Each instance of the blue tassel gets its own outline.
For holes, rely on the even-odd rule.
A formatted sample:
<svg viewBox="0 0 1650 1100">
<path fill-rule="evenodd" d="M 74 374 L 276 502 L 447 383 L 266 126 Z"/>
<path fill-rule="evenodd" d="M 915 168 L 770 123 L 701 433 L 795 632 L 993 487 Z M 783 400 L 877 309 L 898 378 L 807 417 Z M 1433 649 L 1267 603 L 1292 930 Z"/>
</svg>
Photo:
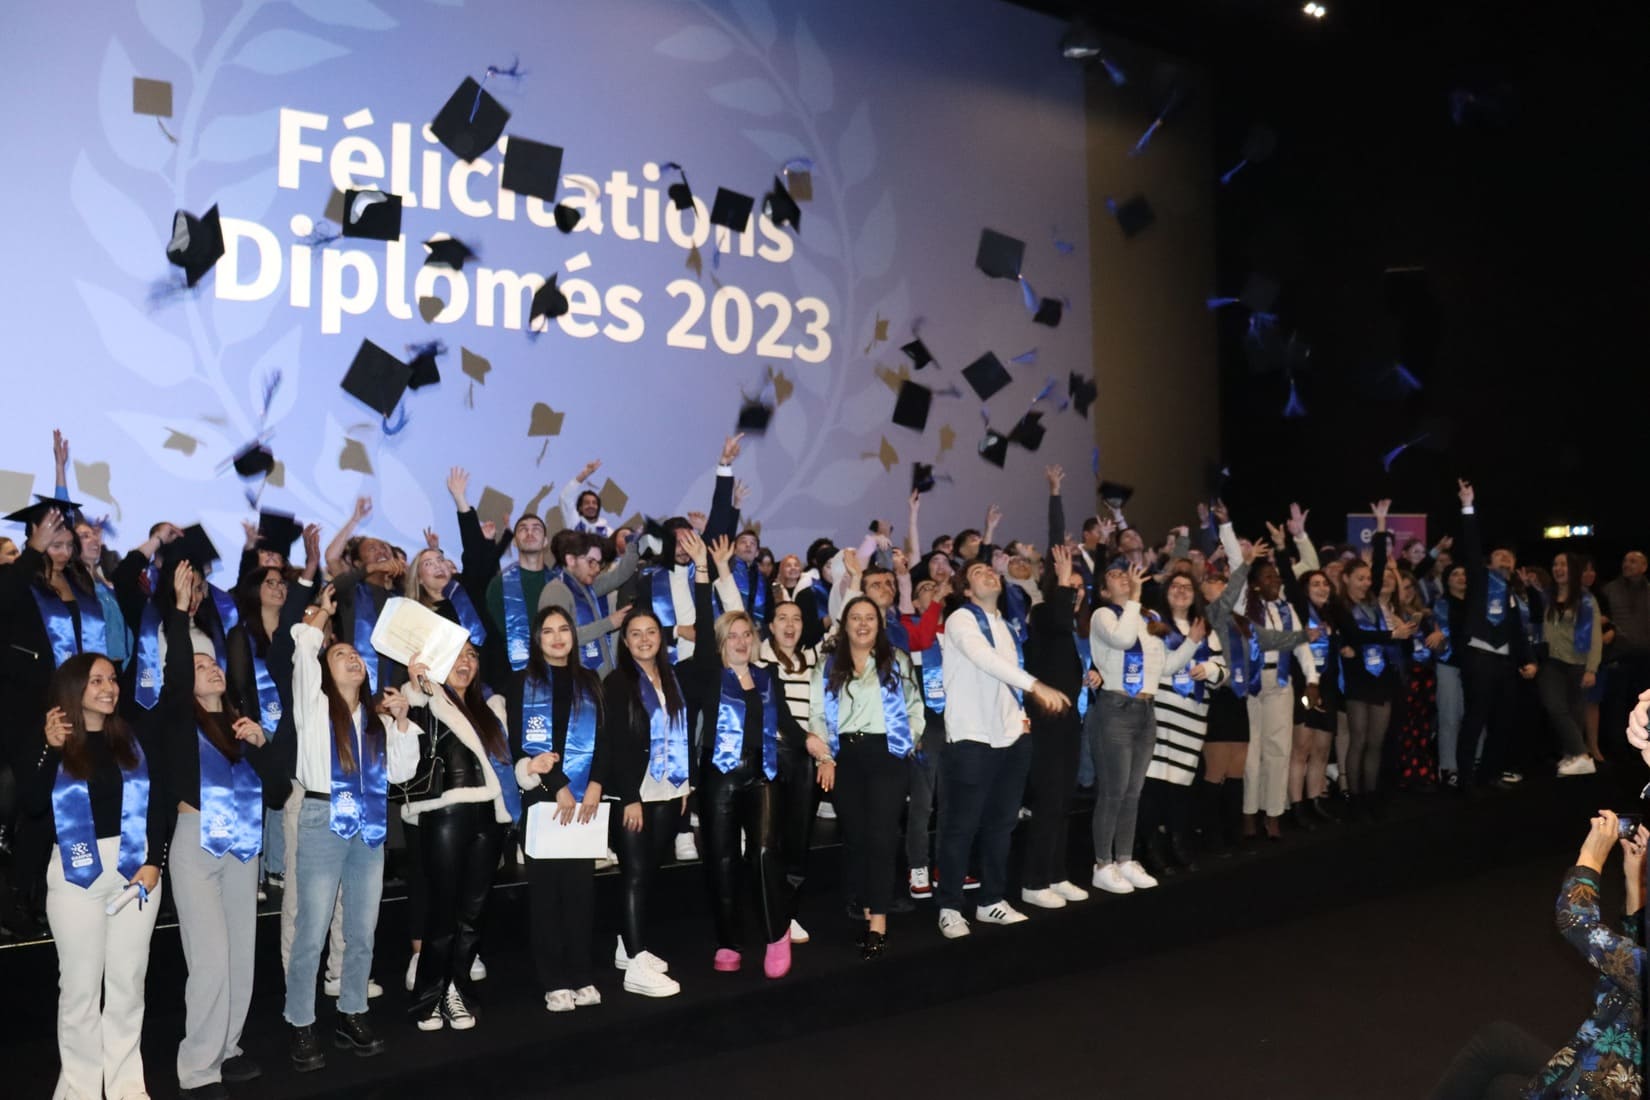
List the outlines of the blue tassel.
<svg viewBox="0 0 1650 1100">
<path fill-rule="evenodd" d="M 1278 318 L 1276 314 L 1258 311 L 1250 313 L 1247 337 L 1253 341 L 1257 341 L 1277 322 Z"/>
<path fill-rule="evenodd" d="M 519 57 L 515 57 L 508 68 L 491 65 L 487 66 L 482 80 L 479 84 L 469 117 L 469 122 L 474 122 L 479 109 L 480 101 L 483 90 L 488 80 L 495 76 L 518 80 L 525 75 L 519 68 Z"/>
<path fill-rule="evenodd" d="M 1099 61 L 1106 70 L 1114 86 L 1121 87 L 1126 84 L 1126 75 L 1121 68 L 1107 58 L 1100 56 Z"/>
<path fill-rule="evenodd" d="M 935 391 L 936 396 L 945 396 L 959 398 L 963 396 L 962 391 L 955 383 L 945 388 Z"/>
<path fill-rule="evenodd" d="M 1038 304 L 1038 297 L 1028 280 L 1021 276 L 1019 280 L 1024 305 L 1028 312 L 1035 314 Z"/>
<path fill-rule="evenodd" d="M 1091 450 L 1091 456 L 1090 460 L 1091 472 L 1094 477 L 1098 479 L 1100 472 L 1100 448 L 1096 445 Z"/>
<path fill-rule="evenodd" d="M 1163 118 L 1159 115 L 1150 125 L 1131 149 L 1129 155 L 1133 157 L 1141 155 L 1145 150 L 1152 138 L 1163 123 Z"/>
<path fill-rule="evenodd" d="M 1033 365 L 1037 362 L 1038 354 L 1038 349 L 1034 347 L 1025 352 L 1012 358 L 1009 362 L 1019 365 Z"/>
<path fill-rule="evenodd" d="M 1248 159 L 1243 159 L 1220 177 L 1220 182 L 1223 186 L 1229 183 L 1231 179 L 1249 163 Z"/>
<path fill-rule="evenodd" d="M 277 369 L 270 374 L 265 380 L 263 388 L 260 415 L 260 426 L 266 421 L 273 398 L 278 391 L 282 381 L 282 372 Z"/>
<path fill-rule="evenodd" d="M 1059 255 L 1066 256 L 1070 255 L 1074 252 L 1076 245 L 1072 242 L 1061 239 L 1058 227 L 1051 226 L 1051 235 L 1054 247 Z"/>
<path fill-rule="evenodd" d="M 1057 386 L 1057 380 L 1053 378 L 1049 378 L 1044 387 L 1041 388 L 1031 403 L 1033 407 L 1039 403 L 1047 399 Z"/>
<path fill-rule="evenodd" d="M 1413 393 L 1420 392 L 1423 388 L 1421 382 L 1401 364 L 1395 364 L 1392 370 L 1401 390 L 1407 393 Z"/>
<path fill-rule="evenodd" d="M 1206 307 L 1210 310 L 1214 310 L 1240 303 L 1240 299 L 1235 297 L 1211 297 L 1206 299 Z"/>
<path fill-rule="evenodd" d="M 1298 395 L 1295 381 L 1291 377 L 1289 395 L 1282 415 L 1286 418 L 1302 418 L 1306 416 L 1306 410 Z"/>
<path fill-rule="evenodd" d="M 310 233 L 297 239 L 299 243 L 312 248 L 321 247 L 341 239 L 341 234 L 333 230 L 329 222 L 320 221 Z"/>
<path fill-rule="evenodd" d="M 1386 472 L 1390 472 L 1393 463 L 1407 448 L 1410 444 L 1406 443 L 1400 445 L 1387 453 L 1383 456 L 1382 461 L 1383 468 Z"/>
<path fill-rule="evenodd" d="M 404 406 L 398 406 L 397 411 L 399 418 L 393 425 L 388 416 L 384 416 L 382 426 L 385 436 L 391 436 L 398 434 L 405 429 L 410 421 L 409 416 Z"/>
<path fill-rule="evenodd" d="M 406 351 L 411 359 L 416 359 L 428 355 L 438 356 L 445 355 L 448 349 L 441 340 L 433 340 L 422 343 L 406 345 Z"/>
<path fill-rule="evenodd" d="M 982 422 L 988 430 L 990 426 L 989 410 L 986 407 L 982 406 L 980 412 Z"/>
</svg>

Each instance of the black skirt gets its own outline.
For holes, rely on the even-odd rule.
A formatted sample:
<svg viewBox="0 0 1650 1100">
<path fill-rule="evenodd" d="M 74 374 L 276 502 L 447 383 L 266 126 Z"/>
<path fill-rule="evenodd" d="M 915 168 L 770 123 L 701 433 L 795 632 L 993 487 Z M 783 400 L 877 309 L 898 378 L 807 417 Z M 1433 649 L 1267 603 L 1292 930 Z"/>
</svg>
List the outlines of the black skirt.
<svg viewBox="0 0 1650 1100">
<path fill-rule="evenodd" d="M 1247 743 L 1250 739 L 1249 718 L 1247 706 L 1247 697 L 1239 697 L 1229 690 L 1222 688 L 1214 691 L 1210 696 L 1207 723 L 1206 743 Z"/>
</svg>

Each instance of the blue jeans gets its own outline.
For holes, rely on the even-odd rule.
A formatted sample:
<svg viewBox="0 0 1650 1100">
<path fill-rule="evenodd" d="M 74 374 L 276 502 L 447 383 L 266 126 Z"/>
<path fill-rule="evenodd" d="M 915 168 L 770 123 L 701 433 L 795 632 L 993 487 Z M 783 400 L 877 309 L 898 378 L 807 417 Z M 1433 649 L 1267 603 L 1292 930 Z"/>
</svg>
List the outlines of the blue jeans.
<svg viewBox="0 0 1650 1100">
<path fill-rule="evenodd" d="M 262 847 L 263 871 L 265 876 L 285 875 L 284 809 L 265 810 Z"/>
<path fill-rule="evenodd" d="M 981 883 L 977 905 L 985 909 L 1005 899 L 1010 844 L 1031 763 L 1031 738 L 1023 735 L 1007 748 L 993 748 L 982 742 L 957 740 L 947 744 L 940 762 L 941 786 L 946 795 L 939 806 L 937 868 L 940 880 L 935 892 L 938 908 L 961 911 L 970 854 L 978 837 Z"/>
<path fill-rule="evenodd" d="M 351 1015 L 365 1013 L 377 917 L 382 893 L 384 847 L 369 847 L 359 834 L 346 841 L 330 830 L 330 803 L 316 799 L 303 799 L 299 815 L 297 881 L 286 886 L 298 890 L 295 932 L 286 974 L 285 1021 L 297 1027 L 315 1023 L 314 1003 L 320 956 L 332 918 L 335 901 L 342 887 L 344 958 L 338 1011 Z"/>
</svg>

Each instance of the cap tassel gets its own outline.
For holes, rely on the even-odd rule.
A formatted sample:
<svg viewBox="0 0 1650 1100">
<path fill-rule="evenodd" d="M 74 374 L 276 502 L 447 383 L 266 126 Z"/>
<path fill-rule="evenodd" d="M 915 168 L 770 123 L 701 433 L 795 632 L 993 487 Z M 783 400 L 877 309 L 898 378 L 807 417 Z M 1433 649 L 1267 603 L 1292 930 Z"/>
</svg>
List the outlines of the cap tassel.
<svg viewBox="0 0 1650 1100">
<path fill-rule="evenodd" d="M 404 405 L 398 405 L 396 411 L 399 415 L 393 426 L 388 416 L 384 416 L 382 426 L 385 436 L 392 436 L 398 434 L 406 428 L 411 420 Z"/>
<path fill-rule="evenodd" d="M 1076 247 L 1074 243 L 1061 238 L 1058 227 L 1051 226 L 1051 235 L 1054 247 L 1058 253 L 1063 256 L 1071 255 Z"/>
<path fill-rule="evenodd" d="M 1014 357 L 1009 362 L 1019 365 L 1033 365 L 1037 362 L 1038 356 L 1038 348 L 1034 347 Z"/>
<path fill-rule="evenodd" d="M 1219 181 L 1223 186 L 1227 184 L 1245 167 L 1249 164 L 1249 160 L 1246 158 L 1240 160 L 1237 164 L 1219 177 Z"/>
<path fill-rule="evenodd" d="M 1057 379 L 1050 377 L 1032 400 L 1031 407 L 1034 407 L 1048 398 L 1057 387 Z"/>
<path fill-rule="evenodd" d="M 156 121 L 159 128 L 163 135 L 173 144 L 178 144 L 178 139 L 167 130 L 161 118 L 156 115 Z"/>
<path fill-rule="evenodd" d="M 1240 304 L 1241 300 L 1236 297 L 1211 297 L 1206 299 L 1206 308 L 1212 311 L 1228 306 Z"/>
<path fill-rule="evenodd" d="M 1091 472 L 1094 478 L 1098 479 L 1100 474 L 1100 450 L 1097 445 L 1091 448 L 1090 464 Z"/>
<path fill-rule="evenodd" d="M 1131 149 L 1129 155 L 1133 157 L 1141 155 L 1146 149 L 1152 139 L 1165 122 L 1169 114 L 1178 105 L 1179 95 L 1179 90 L 1172 92 L 1166 104 Z"/>
<path fill-rule="evenodd" d="M 519 68 L 519 57 L 515 57 L 508 68 L 491 65 L 487 65 L 483 78 L 478 85 L 478 89 L 469 116 L 469 122 L 473 123 L 478 112 L 484 87 L 489 80 L 495 76 L 516 80 L 520 80 L 525 74 Z"/>
<path fill-rule="evenodd" d="M 1121 87 L 1125 85 L 1127 81 L 1126 75 L 1122 69 L 1106 57 L 1102 55 L 1097 58 L 1099 62 L 1105 69 L 1114 86 Z"/>
<path fill-rule="evenodd" d="M 1306 409 L 1298 394 L 1295 380 L 1291 377 L 1290 382 L 1289 396 L 1282 414 L 1286 418 L 1293 419 L 1306 417 Z"/>
<path fill-rule="evenodd" d="M 1424 433 L 1419 436 L 1402 444 L 1385 454 L 1382 459 L 1383 470 L 1390 472 L 1392 465 L 1404 451 L 1428 438 L 1431 433 Z"/>
<path fill-rule="evenodd" d="M 1247 338 L 1252 341 L 1259 341 L 1278 319 L 1277 314 L 1260 311 L 1252 311 L 1249 320 Z"/>
<path fill-rule="evenodd" d="M 1039 300 L 1034 288 L 1023 275 L 1018 277 L 1023 301 L 1028 313 L 1035 314 Z"/>
<path fill-rule="evenodd" d="M 282 372 L 277 368 L 266 378 L 263 386 L 260 410 L 260 425 L 265 427 L 274 396 L 278 391 L 282 382 Z"/>
<path fill-rule="evenodd" d="M 1423 387 L 1419 380 L 1401 364 L 1395 364 L 1391 370 L 1401 391 L 1407 393 L 1416 393 L 1421 391 Z"/>
</svg>

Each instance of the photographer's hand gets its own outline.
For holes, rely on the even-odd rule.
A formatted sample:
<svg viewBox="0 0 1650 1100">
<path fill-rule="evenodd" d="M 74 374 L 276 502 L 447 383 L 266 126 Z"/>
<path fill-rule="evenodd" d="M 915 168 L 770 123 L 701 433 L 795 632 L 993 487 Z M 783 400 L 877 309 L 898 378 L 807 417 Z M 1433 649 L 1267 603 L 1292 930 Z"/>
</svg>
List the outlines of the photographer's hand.
<svg viewBox="0 0 1650 1100">
<path fill-rule="evenodd" d="M 1619 825 L 1617 815 L 1611 810 L 1601 809 L 1598 815 L 1591 819 L 1589 834 L 1584 841 L 1576 860 L 1576 864 L 1600 873 L 1613 847 L 1619 838 Z"/>
<path fill-rule="evenodd" d="M 1630 915 L 1642 910 L 1646 845 L 1650 840 L 1650 830 L 1640 824 L 1632 837 L 1621 839 L 1620 844 L 1623 854 L 1623 868 L 1626 891 L 1626 903 L 1625 912 Z"/>
</svg>

